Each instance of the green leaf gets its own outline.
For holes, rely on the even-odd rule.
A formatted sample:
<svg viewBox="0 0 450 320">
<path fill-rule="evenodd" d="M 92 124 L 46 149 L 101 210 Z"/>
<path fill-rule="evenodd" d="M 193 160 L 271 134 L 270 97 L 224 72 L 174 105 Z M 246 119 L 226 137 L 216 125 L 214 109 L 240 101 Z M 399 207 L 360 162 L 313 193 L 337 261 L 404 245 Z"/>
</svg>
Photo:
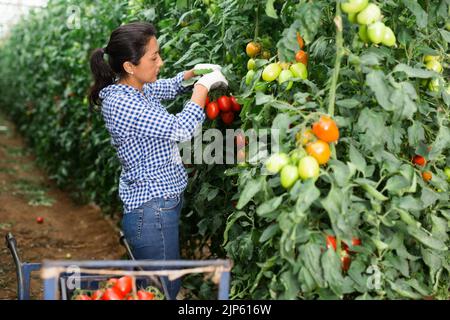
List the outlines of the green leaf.
<svg viewBox="0 0 450 320">
<path fill-rule="evenodd" d="M 238 211 L 229 216 L 227 220 L 226 228 L 224 232 L 224 240 L 222 245 L 225 245 L 228 241 L 228 234 L 231 228 L 235 223 L 236 221 L 242 217 L 246 217 L 246 213 L 241 211 Z"/>
<path fill-rule="evenodd" d="M 271 224 L 270 226 L 265 229 L 260 238 L 259 241 L 261 243 L 265 242 L 270 239 L 281 230 L 280 229 L 278 225 L 279 224 Z"/>
<path fill-rule="evenodd" d="M 403 4 L 415 15 L 416 19 L 416 23 L 419 28 L 424 28 L 427 26 L 428 22 L 428 16 L 427 12 L 423 9 L 417 1 L 413 0 L 402 0 Z"/>
<path fill-rule="evenodd" d="M 266 15 L 277 20 L 278 16 L 274 7 L 274 4 L 275 0 L 267 0 L 266 5 L 266 10 L 265 8 L 266 14 Z"/>
<path fill-rule="evenodd" d="M 321 247 L 316 244 L 309 243 L 299 248 L 300 255 L 300 259 L 316 282 L 319 287 L 323 287 L 324 285 L 323 270 L 321 266 L 320 260 L 321 254 Z"/>
<path fill-rule="evenodd" d="M 372 181 L 367 179 L 355 179 L 355 183 L 359 184 L 367 193 L 375 199 L 379 201 L 385 201 L 390 200 L 375 188 L 375 182 Z"/>
<path fill-rule="evenodd" d="M 440 251 L 447 251 L 448 249 L 444 242 L 439 239 L 433 237 L 428 235 L 425 231 L 422 230 L 412 226 L 407 226 L 407 230 L 409 234 L 415 238 L 423 244 L 433 249 Z"/>
<path fill-rule="evenodd" d="M 384 109 L 388 111 L 395 111 L 395 106 L 388 100 L 391 94 L 391 90 L 387 84 L 388 82 L 385 75 L 382 71 L 378 70 L 374 70 L 367 75 L 366 79 L 366 83 L 375 94 L 377 100 L 380 106 Z"/>
<path fill-rule="evenodd" d="M 278 196 L 280 197 L 273 198 L 259 205 L 256 211 L 258 215 L 263 217 L 266 215 L 271 213 L 277 209 L 281 204 L 283 200 L 283 196 Z"/>
<path fill-rule="evenodd" d="M 242 192 L 236 208 L 240 210 L 247 205 L 250 200 L 263 188 L 263 181 L 264 177 L 260 177 L 258 178 L 253 180 L 249 180 L 246 184 Z"/>
<path fill-rule="evenodd" d="M 418 68 L 414 68 L 409 66 L 405 64 L 399 64 L 394 68 L 393 72 L 402 72 L 406 73 L 408 77 L 417 78 L 428 79 L 432 78 L 436 76 L 435 72 Z"/>
<path fill-rule="evenodd" d="M 439 32 L 441 33 L 442 37 L 446 42 L 450 43 L 450 32 L 446 31 L 447 30 L 440 29 Z"/>
<path fill-rule="evenodd" d="M 336 252 L 332 249 L 328 249 L 322 256 L 321 262 L 324 273 L 324 277 L 331 289 L 337 296 L 341 297 L 343 293 L 342 290 L 342 284 L 344 280 L 342 276 L 341 269 L 341 262 Z"/>
<path fill-rule="evenodd" d="M 358 170 L 364 174 L 365 174 L 366 166 L 367 166 L 366 162 L 364 158 L 358 150 L 352 145 L 350 145 L 350 158 L 351 162 L 355 165 Z"/>
</svg>

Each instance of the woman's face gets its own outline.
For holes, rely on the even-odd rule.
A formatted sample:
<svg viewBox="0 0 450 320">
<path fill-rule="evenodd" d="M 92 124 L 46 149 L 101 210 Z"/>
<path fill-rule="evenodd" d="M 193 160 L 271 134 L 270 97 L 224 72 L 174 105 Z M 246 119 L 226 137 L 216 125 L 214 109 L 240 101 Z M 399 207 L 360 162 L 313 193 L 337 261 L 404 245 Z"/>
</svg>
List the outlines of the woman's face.
<svg viewBox="0 0 450 320">
<path fill-rule="evenodd" d="M 160 69 L 164 64 L 162 59 L 159 54 L 160 50 L 156 37 L 151 37 L 147 45 L 145 55 L 141 59 L 139 64 L 134 66 L 134 76 L 139 82 L 144 83 L 149 83 L 154 82 L 157 80 Z"/>
</svg>

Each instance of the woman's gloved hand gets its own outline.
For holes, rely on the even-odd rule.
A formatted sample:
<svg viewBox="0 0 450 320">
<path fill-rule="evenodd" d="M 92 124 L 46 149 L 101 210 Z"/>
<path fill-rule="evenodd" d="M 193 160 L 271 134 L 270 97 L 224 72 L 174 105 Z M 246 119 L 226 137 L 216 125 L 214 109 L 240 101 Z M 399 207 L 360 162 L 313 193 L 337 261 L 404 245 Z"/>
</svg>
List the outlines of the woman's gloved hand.
<svg viewBox="0 0 450 320">
<path fill-rule="evenodd" d="M 221 87 L 227 88 L 228 86 L 228 82 L 221 72 L 221 71 L 217 70 L 203 76 L 199 79 L 195 85 L 201 85 L 203 86 L 209 91 L 216 88 Z"/>
<path fill-rule="evenodd" d="M 220 65 L 214 64 L 198 64 L 194 66 L 194 70 L 212 69 L 214 71 L 221 71 L 222 67 Z"/>
</svg>

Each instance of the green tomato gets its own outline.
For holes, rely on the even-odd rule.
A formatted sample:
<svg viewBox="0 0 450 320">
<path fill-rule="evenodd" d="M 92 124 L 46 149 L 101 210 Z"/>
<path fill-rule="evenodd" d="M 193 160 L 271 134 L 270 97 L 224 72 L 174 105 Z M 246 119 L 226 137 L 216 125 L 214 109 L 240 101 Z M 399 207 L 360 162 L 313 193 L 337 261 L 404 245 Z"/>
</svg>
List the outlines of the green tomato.
<svg viewBox="0 0 450 320">
<path fill-rule="evenodd" d="M 439 92 L 440 85 L 439 80 L 439 79 L 435 78 L 437 79 L 433 79 L 429 81 L 428 85 L 428 89 L 432 92 Z"/>
<path fill-rule="evenodd" d="M 285 90 L 290 90 L 293 85 L 293 81 L 290 81 L 289 80 L 293 78 L 294 77 L 293 73 L 289 70 L 282 70 L 278 78 L 278 81 L 280 85 L 288 81 L 288 83 Z"/>
<path fill-rule="evenodd" d="M 283 153 L 276 153 L 278 154 L 273 154 L 266 162 L 265 164 L 266 168 L 269 172 L 273 174 L 277 174 L 284 167 L 289 163 L 289 157 L 287 154 Z"/>
<path fill-rule="evenodd" d="M 304 157 L 306 156 L 304 149 L 302 149 L 296 148 L 291 154 L 290 159 L 290 163 L 295 164 L 293 165 L 298 165 L 299 161 Z"/>
<path fill-rule="evenodd" d="M 395 45 L 396 41 L 396 37 L 394 33 L 391 28 L 386 26 L 384 36 L 382 40 L 382 44 L 386 46 L 391 47 Z"/>
<path fill-rule="evenodd" d="M 357 14 L 358 13 L 349 13 L 348 15 L 348 19 L 351 23 L 356 24 L 357 22 L 357 18 L 356 20 Z"/>
<path fill-rule="evenodd" d="M 266 91 L 268 87 L 268 83 L 263 81 L 258 81 L 255 85 L 254 90 L 258 92 L 264 92 Z"/>
<path fill-rule="evenodd" d="M 436 71 L 434 72 L 441 73 L 443 70 L 443 68 L 440 62 L 436 60 L 432 60 L 427 63 L 426 64 L 426 68 L 429 70 Z"/>
<path fill-rule="evenodd" d="M 253 70 L 249 70 L 246 75 L 246 79 L 245 82 L 247 86 L 250 85 L 255 75 L 255 71 Z"/>
<path fill-rule="evenodd" d="M 278 78 L 279 74 L 281 73 L 282 69 L 278 63 L 272 63 L 267 66 L 266 66 L 264 70 L 263 69 L 262 77 L 264 81 L 271 82 Z"/>
<path fill-rule="evenodd" d="M 450 167 L 446 167 L 444 171 L 444 172 L 447 177 L 447 181 L 450 181 Z"/>
<path fill-rule="evenodd" d="M 427 55 L 425 55 L 424 58 L 424 63 L 427 63 L 433 61 L 438 61 L 439 63 L 439 56 Z"/>
<path fill-rule="evenodd" d="M 289 69 L 295 78 L 300 78 L 304 80 L 305 80 L 308 78 L 308 74 L 307 67 L 302 63 L 296 63 L 292 65 L 291 64 L 290 69 Z"/>
<path fill-rule="evenodd" d="M 281 185 L 286 189 L 288 189 L 292 187 L 299 178 L 299 174 L 296 166 L 292 165 L 286 165 L 281 171 L 280 178 L 281 181 Z"/>
<path fill-rule="evenodd" d="M 377 44 L 381 43 L 385 35 L 385 30 L 386 28 L 383 22 L 376 22 L 368 26 L 367 30 L 367 34 L 369 39 L 372 43 Z"/>
<path fill-rule="evenodd" d="M 311 156 L 307 156 L 303 158 L 299 161 L 298 168 L 298 173 L 301 179 L 305 180 L 311 178 L 316 180 L 320 173 L 320 168 L 319 164 L 315 158 Z"/>
<path fill-rule="evenodd" d="M 256 63 L 254 59 L 249 59 L 247 65 L 247 69 L 250 70 L 254 70 L 256 67 Z"/>
<path fill-rule="evenodd" d="M 357 18 L 357 22 L 360 24 L 365 25 L 369 25 L 374 23 L 380 20 L 381 18 L 381 12 L 380 8 L 376 5 L 371 3 L 363 10 L 358 14 Z"/>
<path fill-rule="evenodd" d="M 449 32 L 450 31 L 450 21 L 446 23 L 446 28 Z"/>
<path fill-rule="evenodd" d="M 358 33 L 360 38 L 363 42 L 368 43 L 370 41 L 368 35 L 367 30 L 367 26 L 365 25 L 360 25 L 359 27 L 359 31 Z"/>
<path fill-rule="evenodd" d="M 357 13 L 361 11 L 367 7 L 369 2 L 368 0 L 349 0 L 346 2 L 341 4 L 342 11 L 348 14 L 355 13 Z"/>
</svg>

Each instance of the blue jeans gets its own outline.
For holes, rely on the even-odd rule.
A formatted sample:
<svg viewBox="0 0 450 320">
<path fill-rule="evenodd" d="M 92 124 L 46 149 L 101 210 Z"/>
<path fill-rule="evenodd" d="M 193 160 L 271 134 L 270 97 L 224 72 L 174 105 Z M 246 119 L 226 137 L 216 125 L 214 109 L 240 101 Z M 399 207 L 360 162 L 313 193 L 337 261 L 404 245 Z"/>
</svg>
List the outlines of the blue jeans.
<svg viewBox="0 0 450 320">
<path fill-rule="evenodd" d="M 126 239 L 130 245 L 134 256 L 138 260 L 179 260 L 180 256 L 179 241 L 179 219 L 183 200 L 181 195 L 175 197 L 169 198 L 164 197 L 160 198 L 155 198 L 144 204 L 140 207 L 123 215 L 122 228 Z M 175 299 L 181 287 L 181 280 L 169 281 L 167 277 L 160 277 L 168 289 L 169 297 L 166 299 Z"/>
</svg>

